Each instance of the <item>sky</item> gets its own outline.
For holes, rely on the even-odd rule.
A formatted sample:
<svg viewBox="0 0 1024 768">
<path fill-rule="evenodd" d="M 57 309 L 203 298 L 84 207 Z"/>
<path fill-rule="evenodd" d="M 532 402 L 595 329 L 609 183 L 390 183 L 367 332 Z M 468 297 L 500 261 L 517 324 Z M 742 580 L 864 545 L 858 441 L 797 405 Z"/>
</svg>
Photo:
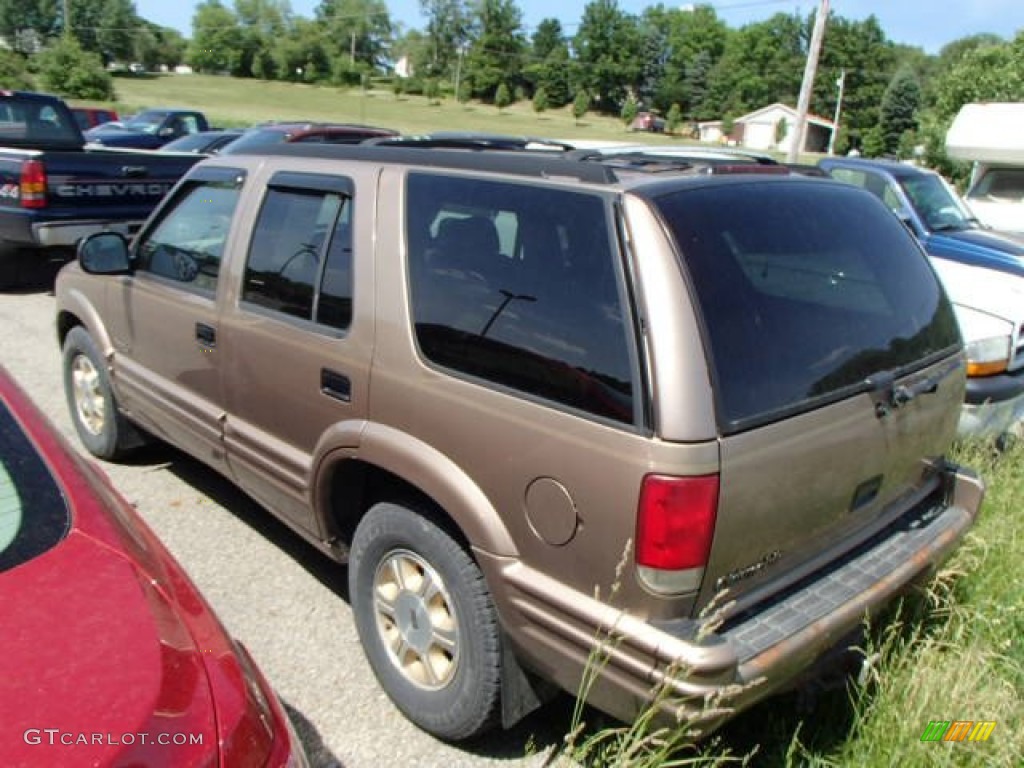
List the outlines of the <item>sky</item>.
<svg viewBox="0 0 1024 768">
<path fill-rule="evenodd" d="M 938 53 L 943 45 L 965 36 L 978 33 L 992 33 L 1008 39 L 1024 28 L 1024 0 L 831 0 L 831 13 L 853 20 L 862 20 L 874 13 L 890 41 L 921 47 L 928 53 Z M 708 4 L 714 7 L 719 17 L 732 28 L 763 20 L 777 13 L 798 13 L 807 16 L 818 6 L 818 0 L 711 0 Z M 568 36 L 574 34 L 588 0 L 517 0 L 528 33 L 544 18 L 557 18 Z M 187 36 L 191 36 L 191 20 L 196 2 L 192 0 L 135 0 L 137 13 L 149 21 L 178 29 Z M 420 12 L 420 0 L 387 0 L 386 4 L 393 20 L 408 29 L 422 29 L 425 24 Z M 311 18 L 320 0 L 291 0 L 291 7 L 297 15 Z M 657 4 L 648 0 L 619 0 L 620 10 L 638 15 L 647 7 Z M 221 0 L 230 8 L 233 0 Z M 676 7 L 685 7 L 690 3 L 683 1 Z M 676 3 L 664 2 L 665 7 L 672 7 Z"/>
</svg>

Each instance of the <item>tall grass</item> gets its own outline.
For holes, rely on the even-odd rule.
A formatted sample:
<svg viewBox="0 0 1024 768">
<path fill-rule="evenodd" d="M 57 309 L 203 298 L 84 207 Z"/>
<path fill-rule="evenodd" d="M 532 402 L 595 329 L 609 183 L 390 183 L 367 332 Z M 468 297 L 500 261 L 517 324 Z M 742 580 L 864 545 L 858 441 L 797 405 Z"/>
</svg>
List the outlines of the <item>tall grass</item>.
<svg viewBox="0 0 1024 768">
<path fill-rule="evenodd" d="M 1024 764 L 1024 586 L 1019 569 L 1024 560 L 1024 445 L 1014 445 L 1000 455 L 983 443 L 957 446 L 954 459 L 979 471 L 988 487 L 980 519 L 925 592 L 902 600 L 867 628 L 861 672 L 844 687 L 809 697 L 795 694 L 771 699 L 732 720 L 711 742 L 694 745 L 684 722 L 675 730 L 657 729 L 648 711 L 634 723 L 586 733 L 578 724 L 559 759 L 591 768 L 653 768 L 660 766 L 747 764 L 757 766 L 899 768 L 946 766 L 984 766 L 1018 768 Z M 931 720 L 997 721 L 987 742 L 921 742 L 922 735 Z"/>
</svg>

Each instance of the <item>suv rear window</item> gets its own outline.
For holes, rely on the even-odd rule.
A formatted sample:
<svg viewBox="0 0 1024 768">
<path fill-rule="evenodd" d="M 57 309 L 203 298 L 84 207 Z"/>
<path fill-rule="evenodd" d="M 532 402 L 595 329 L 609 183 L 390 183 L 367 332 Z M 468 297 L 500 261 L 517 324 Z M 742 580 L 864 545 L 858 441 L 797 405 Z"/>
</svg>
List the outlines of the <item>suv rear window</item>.
<svg viewBox="0 0 1024 768">
<path fill-rule="evenodd" d="M 960 339 L 955 317 L 924 254 L 904 226 L 872 196 L 850 187 L 809 180 L 774 183 L 740 183 L 675 191 L 658 196 L 654 201 L 675 238 L 699 303 L 716 379 L 720 429 L 726 434 L 849 395 L 864 387 L 866 378 L 884 371 L 902 375 L 959 348 Z"/>
<path fill-rule="evenodd" d="M 70 527 L 70 514 L 64 498 L 54 479 L 4 402 L 0 400 L 0 572 L 11 569 L 38 556 L 51 549 L 65 537 Z"/>
</svg>

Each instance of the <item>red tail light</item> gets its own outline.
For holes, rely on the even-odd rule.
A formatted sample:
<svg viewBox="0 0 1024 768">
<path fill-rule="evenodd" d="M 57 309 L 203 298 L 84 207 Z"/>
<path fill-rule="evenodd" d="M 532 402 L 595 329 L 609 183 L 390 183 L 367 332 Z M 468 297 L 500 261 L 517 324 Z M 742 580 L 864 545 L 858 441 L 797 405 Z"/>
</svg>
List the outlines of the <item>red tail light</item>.
<svg viewBox="0 0 1024 768">
<path fill-rule="evenodd" d="M 644 480 L 641 490 L 638 509 L 635 559 L 646 584 L 657 591 L 673 592 L 697 589 L 709 556 L 716 519 L 719 489 L 719 475 L 680 477 L 649 475 Z"/>
<path fill-rule="evenodd" d="M 47 189 L 47 180 L 45 168 L 41 160 L 28 160 L 22 164 L 20 179 L 20 198 L 22 207 L 35 209 L 46 207 L 47 203 L 46 193 Z"/>
</svg>

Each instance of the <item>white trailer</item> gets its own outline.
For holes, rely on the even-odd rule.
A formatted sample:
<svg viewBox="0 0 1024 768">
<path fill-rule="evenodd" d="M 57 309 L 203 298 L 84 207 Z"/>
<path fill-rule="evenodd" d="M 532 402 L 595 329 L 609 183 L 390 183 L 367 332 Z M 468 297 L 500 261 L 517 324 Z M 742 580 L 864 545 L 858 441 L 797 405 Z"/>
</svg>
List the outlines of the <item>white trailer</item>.
<svg viewBox="0 0 1024 768">
<path fill-rule="evenodd" d="M 985 224 L 995 229 L 1014 232 L 1024 232 L 1024 103 L 971 103 L 962 108 L 947 133 L 946 150 L 949 157 L 974 162 L 974 168 L 970 186 L 966 199 L 976 217 Z"/>
</svg>

